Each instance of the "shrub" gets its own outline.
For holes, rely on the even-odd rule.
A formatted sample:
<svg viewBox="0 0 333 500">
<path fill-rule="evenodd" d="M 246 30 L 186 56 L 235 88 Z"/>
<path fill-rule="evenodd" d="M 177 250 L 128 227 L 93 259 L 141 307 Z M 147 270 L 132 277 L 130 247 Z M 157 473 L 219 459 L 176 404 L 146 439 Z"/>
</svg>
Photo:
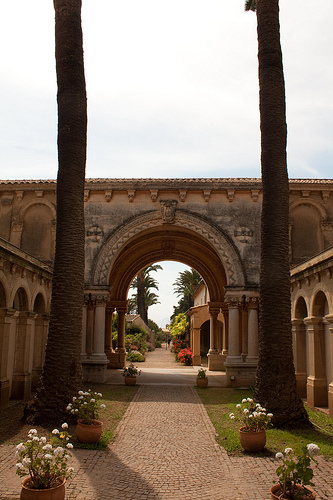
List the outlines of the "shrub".
<svg viewBox="0 0 333 500">
<path fill-rule="evenodd" d="M 145 356 L 141 353 L 137 351 L 129 351 L 126 358 L 128 361 L 135 362 L 144 362 L 145 360 Z"/>
<path fill-rule="evenodd" d="M 161 342 L 160 341 L 156 341 L 155 339 L 155 348 L 161 348 Z"/>
<path fill-rule="evenodd" d="M 192 365 L 192 361 L 193 355 L 191 348 L 184 348 L 186 349 L 181 349 L 178 355 L 178 359 L 180 362 L 189 366 Z"/>
</svg>

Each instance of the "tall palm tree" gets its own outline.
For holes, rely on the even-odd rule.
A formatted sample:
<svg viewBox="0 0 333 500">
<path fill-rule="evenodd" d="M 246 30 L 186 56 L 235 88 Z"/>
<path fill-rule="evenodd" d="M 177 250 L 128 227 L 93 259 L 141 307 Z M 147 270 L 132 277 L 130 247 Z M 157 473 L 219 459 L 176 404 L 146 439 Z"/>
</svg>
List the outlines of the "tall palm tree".
<svg viewBox="0 0 333 500">
<path fill-rule="evenodd" d="M 189 270 L 186 270 L 180 273 L 173 285 L 174 289 L 174 293 L 176 293 L 177 297 L 180 297 L 184 299 L 184 302 L 186 302 L 189 308 L 193 306 L 193 296 L 198 286 L 203 282 L 202 278 L 199 273 L 193 269 Z"/>
<path fill-rule="evenodd" d="M 28 420 L 37 423 L 44 423 L 61 418 L 61 413 L 81 385 L 82 373 L 80 357 L 84 276 L 84 193 L 86 154 L 87 115 L 86 92 L 84 70 L 81 19 L 81 0 L 54 0 L 55 18 L 55 49 L 58 95 L 58 158 L 56 247 L 54 265 L 50 319 L 44 366 L 36 396 L 27 409 Z"/>
<path fill-rule="evenodd" d="M 156 272 L 163 269 L 161 265 L 155 264 L 147 267 L 140 271 L 136 277 L 131 284 L 131 288 L 135 288 L 137 290 L 137 294 L 133 296 L 136 300 L 137 306 L 137 311 L 145 323 L 148 324 L 148 307 L 154 304 L 147 304 L 147 296 L 151 288 L 158 290 L 158 284 L 156 280 L 149 274 L 152 272 Z"/>
<path fill-rule="evenodd" d="M 285 106 L 285 85 L 280 41 L 279 0 L 247 0 L 246 9 L 256 10 L 257 16 L 260 104 L 261 146 L 261 163 L 263 196 L 261 228 L 260 297 L 259 355 L 255 393 L 256 399 L 274 414 L 273 424 L 278 427 L 308 425 L 308 418 L 302 402 L 297 393 L 292 344 L 291 316 L 290 274 L 288 253 L 289 249 L 289 187 L 286 152 L 287 132 Z"/>
</svg>

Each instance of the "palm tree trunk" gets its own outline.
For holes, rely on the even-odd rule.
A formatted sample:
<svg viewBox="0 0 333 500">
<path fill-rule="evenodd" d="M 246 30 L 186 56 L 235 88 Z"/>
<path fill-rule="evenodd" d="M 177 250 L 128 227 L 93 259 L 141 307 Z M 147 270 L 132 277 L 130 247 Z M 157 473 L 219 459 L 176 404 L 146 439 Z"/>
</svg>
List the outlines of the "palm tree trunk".
<svg viewBox="0 0 333 500">
<path fill-rule="evenodd" d="M 281 48 L 280 43 L 279 10 L 278 0 L 257 0 L 258 56 L 259 68 L 261 138 L 261 158 L 263 197 L 261 227 L 260 309 L 259 344 L 259 358 L 255 396 L 257 400 L 274 414 L 273 422 L 275 426 L 300 426 L 308 423 L 308 418 L 301 400 L 296 391 L 296 383 L 293 359 L 291 321 L 290 273 L 289 264 L 289 189 L 286 154 L 287 131 L 285 109 L 285 90 Z"/>
<path fill-rule="evenodd" d="M 56 247 L 53 278 L 50 320 L 45 361 L 42 374 L 36 396 L 26 411 L 29 422 L 42 423 L 60 419 L 65 413 L 66 406 L 80 387 L 82 380 L 82 372 L 80 356 L 81 344 L 84 268 L 84 194 L 86 151 L 87 112 L 85 78 L 84 73 L 81 19 L 81 0 L 54 0 L 55 18 L 56 65 L 58 90 L 58 155 L 59 165 L 57 183 L 57 214 Z"/>
</svg>

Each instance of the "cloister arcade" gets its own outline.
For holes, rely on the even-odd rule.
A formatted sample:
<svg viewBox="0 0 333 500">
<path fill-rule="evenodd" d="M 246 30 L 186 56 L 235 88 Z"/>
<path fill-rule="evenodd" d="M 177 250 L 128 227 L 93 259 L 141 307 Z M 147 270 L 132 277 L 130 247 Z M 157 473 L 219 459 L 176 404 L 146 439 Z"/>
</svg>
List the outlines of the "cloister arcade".
<svg viewBox="0 0 333 500">
<path fill-rule="evenodd" d="M 203 278 L 209 298 L 206 304 L 196 305 L 190 312 L 192 349 L 194 354 L 194 365 L 201 365 L 201 353 L 207 348 L 209 370 L 224 370 L 229 386 L 254 385 L 258 354 L 258 329 L 261 184 L 259 179 L 87 179 L 85 198 L 86 253 L 82 335 L 82 359 L 85 381 L 105 382 L 108 368 L 122 368 L 125 363 L 125 321 L 129 287 L 136 274 L 148 265 L 166 260 L 177 261 L 193 267 Z M 37 381 L 42 368 L 50 302 L 52 270 L 49 266 L 54 257 L 55 215 L 55 181 L 0 181 L 0 249 L 0 338 L 1 356 L 0 404 L 6 406 L 10 398 L 28 399 Z M 292 280 L 292 315 L 296 373 L 299 392 L 313 405 L 328 405 L 333 413 L 332 263 L 327 256 L 325 264 L 318 264 L 321 255 L 332 255 L 333 237 L 333 200 L 331 195 L 333 182 L 321 180 L 311 181 L 292 180 L 290 184 L 290 256 Z M 115 310 L 118 314 L 118 337 L 116 349 L 112 348 L 111 336 L 112 314 Z"/>
</svg>

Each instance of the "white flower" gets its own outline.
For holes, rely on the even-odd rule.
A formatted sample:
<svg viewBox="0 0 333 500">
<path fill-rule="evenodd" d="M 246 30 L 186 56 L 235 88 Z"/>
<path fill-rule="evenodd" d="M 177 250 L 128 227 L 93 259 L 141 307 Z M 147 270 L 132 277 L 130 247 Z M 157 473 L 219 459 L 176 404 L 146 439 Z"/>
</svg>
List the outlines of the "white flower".
<svg viewBox="0 0 333 500">
<path fill-rule="evenodd" d="M 98 393 L 96 394 L 100 397 L 102 397 L 102 393 Z"/>
<path fill-rule="evenodd" d="M 283 453 L 279 452 L 277 454 L 276 452 L 275 458 L 278 459 L 283 459 L 284 457 Z"/>
<path fill-rule="evenodd" d="M 82 404 L 87 405 L 88 403 L 86 401 Z"/>
<path fill-rule="evenodd" d="M 93 404 L 96 400 L 93 398 L 91 398 L 90 402 L 91 401 Z"/>
<path fill-rule="evenodd" d="M 242 398 L 242 403 L 246 403 L 247 401 L 248 400 L 244 398 L 243 400 Z"/>
<path fill-rule="evenodd" d="M 16 446 L 16 450 L 20 452 L 23 451 L 27 450 L 26 449 L 25 445 L 22 442 L 20 443 Z"/>
<path fill-rule="evenodd" d="M 241 408 L 241 404 L 238 404 L 237 403 L 236 408 L 240 409 Z"/>
<path fill-rule="evenodd" d="M 40 443 L 46 443 L 47 441 L 46 436 L 45 438 L 44 436 L 40 438 Z"/>
<path fill-rule="evenodd" d="M 74 396 L 72 399 L 74 401 L 78 398 Z"/>
<path fill-rule="evenodd" d="M 67 429 L 68 428 L 68 424 L 67 423 L 63 423 L 61 427 L 64 429 Z"/>
<path fill-rule="evenodd" d="M 59 434 L 59 430 L 58 429 L 54 429 L 53 431 L 52 429 L 52 434 L 56 434 L 55 435 Z"/>
<path fill-rule="evenodd" d="M 249 398 L 247 398 L 247 402 L 248 402 L 252 403 L 253 401 L 253 399 Z"/>
<path fill-rule="evenodd" d="M 34 435 L 38 433 L 36 429 L 30 429 L 28 434 L 33 434 Z"/>
<path fill-rule="evenodd" d="M 307 445 L 307 448 L 310 456 L 318 455 L 319 451 L 319 447 L 315 444 L 313 443 L 311 443 Z"/>
<path fill-rule="evenodd" d="M 84 394 L 84 392 L 82 391 L 78 391 L 78 394 L 81 396 L 85 395 Z M 73 399 L 74 399 L 74 398 L 73 397 Z M 75 399 L 76 399 L 76 398 L 75 397 Z"/>
<path fill-rule="evenodd" d="M 73 448 L 73 444 L 71 443 L 67 443 L 66 447 L 69 449 L 72 449 Z"/>
<path fill-rule="evenodd" d="M 57 447 L 54 451 L 54 455 L 57 456 L 63 453 L 64 449 L 61 447 Z"/>
<path fill-rule="evenodd" d="M 45 454 L 44 459 L 47 460 L 52 460 L 52 455 L 50 454 Z"/>
<path fill-rule="evenodd" d="M 41 448 L 45 451 L 51 451 L 53 448 L 51 444 L 47 444 Z"/>
<path fill-rule="evenodd" d="M 24 467 L 22 463 L 18 462 L 17 464 L 16 462 L 16 469 L 24 469 Z"/>
<path fill-rule="evenodd" d="M 72 404 L 70 403 L 66 408 L 67 411 L 70 411 L 72 408 Z"/>
<path fill-rule="evenodd" d="M 106 405 L 105 404 L 101 404 L 100 407 L 101 409 L 105 409 L 106 407 Z"/>
<path fill-rule="evenodd" d="M 24 457 L 22 461 L 22 464 L 25 466 L 27 466 L 31 463 L 31 459 L 27 457 Z"/>
<path fill-rule="evenodd" d="M 68 470 L 69 473 L 73 473 L 74 472 L 74 468 L 73 467 L 69 467 Z"/>
<path fill-rule="evenodd" d="M 249 412 L 249 411 L 246 407 L 243 411 L 243 412 L 246 416 Z"/>
<path fill-rule="evenodd" d="M 291 448 L 286 448 L 285 450 L 285 454 L 288 455 L 292 454 L 293 453 L 293 449 Z"/>
<path fill-rule="evenodd" d="M 71 459 L 71 455 L 65 455 L 64 459 L 65 458 L 67 460 Z"/>
<path fill-rule="evenodd" d="M 271 418 L 273 417 L 273 414 L 271 413 L 267 413 L 267 416 Z"/>
<path fill-rule="evenodd" d="M 232 420 L 233 419 L 235 418 L 234 413 L 230 413 L 229 416 Z"/>
<path fill-rule="evenodd" d="M 253 418 L 253 414 L 250 414 L 248 418 L 250 419 Z"/>
</svg>

